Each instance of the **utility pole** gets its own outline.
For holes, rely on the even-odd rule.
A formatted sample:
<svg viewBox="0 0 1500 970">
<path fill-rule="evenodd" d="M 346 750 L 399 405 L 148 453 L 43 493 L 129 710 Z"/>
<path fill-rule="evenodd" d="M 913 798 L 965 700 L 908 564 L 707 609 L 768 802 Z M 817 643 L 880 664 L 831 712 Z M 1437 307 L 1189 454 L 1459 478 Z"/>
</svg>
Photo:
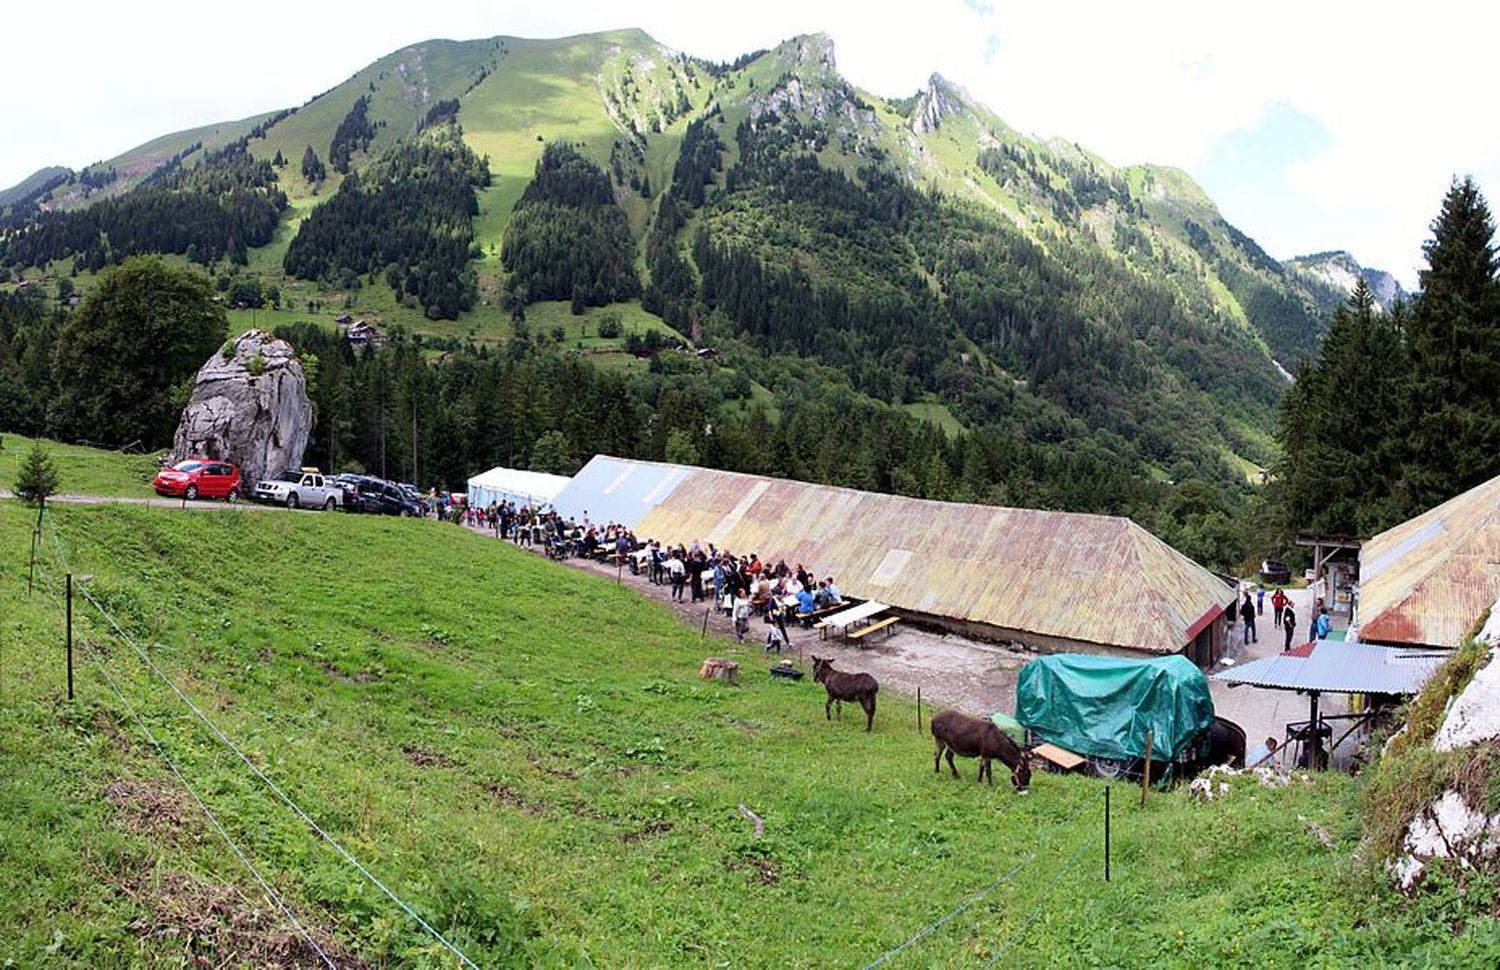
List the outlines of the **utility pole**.
<svg viewBox="0 0 1500 970">
<path fill-rule="evenodd" d="M 74 699 L 73 652 L 73 625 L 72 620 L 73 590 L 72 573 L 67 573 L 66 578 L 66 649 L 67 671 L 67 695 L 70 702 Z"/>
<path fill-rule="evenodd" d="M 412 483 L 415 487 L 418 482 L 418 433 L 417 400 L 413 394 L 412 405 Z"/>
</svg>

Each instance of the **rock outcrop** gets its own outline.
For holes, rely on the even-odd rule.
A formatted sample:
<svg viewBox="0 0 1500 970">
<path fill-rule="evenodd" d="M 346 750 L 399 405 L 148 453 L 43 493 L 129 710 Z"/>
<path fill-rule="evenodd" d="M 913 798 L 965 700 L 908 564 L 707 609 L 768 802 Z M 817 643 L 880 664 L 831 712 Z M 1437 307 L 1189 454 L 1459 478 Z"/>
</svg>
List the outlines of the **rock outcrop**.
<svg viewBox="0 0 1500 970">
<path fill-rule="evenodd" d="M 205 362 L 196 375 L 195 384 L 174 437 L 171 461 L 193 456 L 228 460 L 238 465 L 247 491 L 261 477 L 301 465 L 311 425 L 311 408 L 305 376 L 290 344 L 263 331 L 251 330 Z"/>
<path fill-rule="evenodd" d="M 1459 761 L 1452 782 L 1413 816 L 1406 829 L 1399 854 L 1388 866 L 1393 879 L 1404 889 L 1413 889 L 1434 859 L 1447 859 L 1464 869 L 1494 873 L 1500 869 L 1500 812 L 1485 811 L 1486 798 L 1475 791 L 1493 784 L 1486 778 L 1500 740 L 1500 622 L 1500 602 L 1496 603 L 1476 641 L 1489 648 L 1487 657 L 1466 686 L 1448 701 L 1442 722 L 1432 742 L 1433 749 Z"/>
</svg>

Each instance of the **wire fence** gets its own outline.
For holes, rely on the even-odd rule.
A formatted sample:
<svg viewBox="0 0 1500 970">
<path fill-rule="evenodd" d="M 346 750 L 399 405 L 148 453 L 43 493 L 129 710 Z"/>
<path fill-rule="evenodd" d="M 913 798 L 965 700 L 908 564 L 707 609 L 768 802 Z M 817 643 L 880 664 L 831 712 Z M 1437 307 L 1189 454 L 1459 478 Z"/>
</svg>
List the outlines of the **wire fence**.
<svg viewBox="0 0 1500 970">
<path fill-rule="evenodd" d="M 906 950 L 927 938 L 948 923 L 989 896 L 996 890 L 1008 883 L 1034 861 L 1043 850 L 1040 842 L 1027 857 L 969 898 L 936 920 L 922 928 L 903 942 L 864 966 L 863 970 L 872 970 L 887 963 Z M 1093 800 L 1085 800 L 1070 816 L 1059 823 L 1052 830 L 1054 838 L 1064 832 L 1089 808 L 1094 806 Z"/>
<path fill-rule="evenodd" d="M 344 847 L 239 748 L 161 668 L 87 587 L 79 588 L 85 600 L 95 609 L 118 638 L 127 645 L 146 666 L 197 718 L 211 733 L 267 786 L 276 797 L 349 864 L 465 966 L 477 970 L 477 965 L 462 951 Z M 65 537 L 48 512 L 44 513 L 54 544 L 53 548 L 65 572 L 72 573 Z M 90 657 L 101 672 L 106 673 L 95 657 Z"/>
<path fill-rule="evenodd" d="M 96 652 L 85 647 L 83 652 L 86 658 L 99 673 L 160 758 L 191 797 L 210 824 L 261 888 L 267 899 L 287 920 L 292 927 L 309 945 L 325 966 L 336 969 L 336 964 L 235 840 L 166 750 L 161 741 L 152 730 L 101 661 Z M 67 623 L 62 595 L 55 589 L 55 578 L 45 566 L 39 571 L 42 587 L 52 601 L 61 622 Z"/>
<path fill-rule="evenodd" d="M 1040 915 L 1062 877 L 1076 865 L 1082 856 L 1083 850 L 1094 844 L 1094 838 L 1088 837 L 1079 843 L 1063 866 L 1045 886 L 1042 896 L 1020 927 L 1010 933 L 992 957 L 985 965 L 986 970 L 995 966 L 1014 944 L 1024 937 L 1025 933 Z"/>
</svg>

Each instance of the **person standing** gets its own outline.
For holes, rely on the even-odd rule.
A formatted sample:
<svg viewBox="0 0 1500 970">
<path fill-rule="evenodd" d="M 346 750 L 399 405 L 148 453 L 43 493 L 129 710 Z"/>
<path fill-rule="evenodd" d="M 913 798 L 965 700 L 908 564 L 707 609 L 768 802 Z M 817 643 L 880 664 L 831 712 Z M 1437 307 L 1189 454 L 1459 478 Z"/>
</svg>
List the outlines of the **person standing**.
<svg viewBox="0 0 1500 970">
<path fill-rule="evenodd" d="M 1297 623 L 1297 619 L 1293 605 L 1289 601 L 1284 607 L 1282 615 L 1282 624 L 1285 636 L 1284 651 L 1291 650 Z"/>
<path fill-rule="evenodd" d="M 1274 624 L 1278 627 L 1282 626 L 1283 618 L 1283 613 L 1289 602 L 1289 598 L 1286 594 L 1284 589 L 1278 587 L 1272 597 L 1272 602 L 1274 614 L 1273 619 Z"/>
<path fill-rule="evenodd" d="M 1256 612 L 1254 603 L 1248 589 L 1240 606 L 1240 614 L 1244 624 L 1244 643 L 1247 645 L 1258 641 L 1256 634 Z"/>
<path fill-rule="evenodd" d="M 1256 610 L 1257 616 L 1262 616 L 1264 611 L 1265 591 L 1263 585 L 1258 585 L 1256 593 Z"/>
<path fill-rule="evenodd" d="M 1315 622 L 1315 628 L 1316 638 L 1320 640 L 1327 639 L 1331 631 L 1331 614 L 1326 606 L 1320 612 Z"/>
<path fill-rule="evenodd" d="M 671 598 L 675 601 L 682 601 L 686 577 L 686 568 L 677 551 L 673 550 L 663 566 L 670 581 L 671 589 Z"/>
</svg>

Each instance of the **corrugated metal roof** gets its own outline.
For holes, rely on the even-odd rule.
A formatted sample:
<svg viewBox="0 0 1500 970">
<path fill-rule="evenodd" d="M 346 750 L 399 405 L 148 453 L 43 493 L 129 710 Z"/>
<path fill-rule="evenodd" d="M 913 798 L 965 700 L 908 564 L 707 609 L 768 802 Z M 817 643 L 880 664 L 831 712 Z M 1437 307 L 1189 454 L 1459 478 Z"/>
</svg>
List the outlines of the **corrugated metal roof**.
<svg viewBox="0 0 1500 970">
<path fill-rule="evenodd" d="M 1287 690 L 1312 690 L 1347 693 L 1416 694 L 1436 668 L 1449 657 L 1448 651 L 1415 650 L 1324 640 L 1308 644 L 1298 650 L 1255 660 L 1215 674 L 1212 679 L 1228 683 Z"/>
<path fill-rule="evenodd" d="M 1363 641 L 1453 647 L 1485 615 L 1500 593 L 1500 480 L 1499 476 L 1367 541 L 1362 547 L 1359 610 L 1359 635 Z"/>
<path fill-rule="evenodd" d="M 701 540 L 737 552 L 804 564 L 821 575 L 833 575 L 847 594 L 886 602 L 897 608 L 1080 642 L 1158 653 L 1174 653 L 1193 640 L 1190 630 L 1210 611 L 1221 610 L 1235 597 L 1232 587 L 1126 518 L 939 502 L 742 474 L 597 456 L 555 500 L 559 511 L 577 517 L 587 508 L 593 522 L 622 521 L 641 535 L 675 543 Z"/>
</svg>

